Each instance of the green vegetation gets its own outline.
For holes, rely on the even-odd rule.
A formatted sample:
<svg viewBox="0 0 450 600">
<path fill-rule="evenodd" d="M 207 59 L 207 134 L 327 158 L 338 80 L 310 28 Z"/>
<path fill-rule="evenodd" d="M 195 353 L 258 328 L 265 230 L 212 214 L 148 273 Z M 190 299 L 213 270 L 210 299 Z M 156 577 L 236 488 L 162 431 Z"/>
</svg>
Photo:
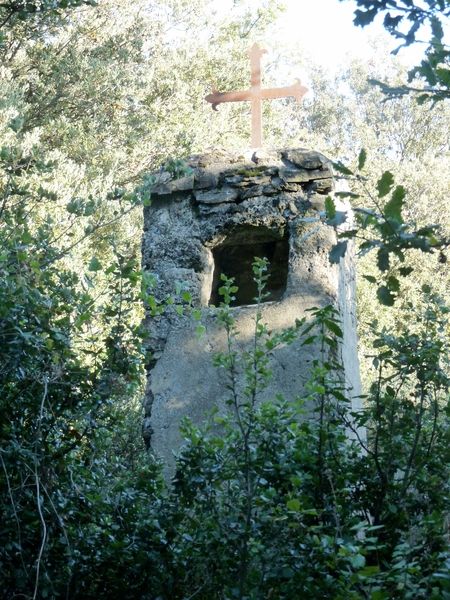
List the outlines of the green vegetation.
<svg viewBox="0 0 450 600">
<path fill-rule="evenodd" d="M 257 167 L 259 166 L 255 166 L 255 168 L 249 169 L 242 169 L 237 171 L 237 173 L 243 177 L 253 177 L 265 172 L 265 167 L 263 166 Z"/>
<path fill-rule="evenodd" d="M 410 70 L 408 74 L 408 84 L 394 87 L 374 80 L 390 97 L 401 97 L 408 94 L 415 94 L 419 103 L 431 102 L 435 103 L 450 98 L 450 49 L 444 42 L 444 30 L 447 20 L 450 16 L 450 9 L 446 0 L 426 0 L 422 2 L 414 2 L 414 0 L 357 0 L 358 8 L 355 12 L 354 24 L 364 27 L 368 25 L 380 14 L 384 14 L 383 23 L 386 30 L 400 42 L 399 47 L 393 52 L 397 53 L 402 48 L 417 42 L 423 42 L 427 46 L 421 63 Z M 418 79 L 425 82 L 426 86 L 416 85 Z M 426 43 L 423 39 L 424 32 L 430 38 Z"/>
<path fill-rule="evenodd" d="M 366 408 L 362 414 L 348 415 L 339 366 L 330 359 L 342 333 L 332 307 L 312 311 L 310 320 L 273 335 L 257 316 L 253 351 L 239 355 L 238 334 L 229 305 L 237 289 L 225 277 L 218 317 L 228 333 L 229 351 L 214 360 L 230 377 L 230 413 L 219 424 L 222 435 L 184 423 L 186 445 L 177 460 L 177 473 L 170 487 L 144 448 L 140 434 L 145 355 L 141 327 L 144 301 L 154 316 L 165 308 L 143 291 L 151 282 L 139 272 L 140 208 L 150 201 L 154 169 L 166 160 L 198 151 L 214 142 L 239 148 L 246 133 L 245 108 L 222 109 L 213 124 L 201 99 L 212 85 L 228 90 L 247 85 L 245 52 L 250 32 L 257 37 L 276 17 L 276 1 L 251 9 L 238 2 L 227 17 L 215 14 L 208 1 L 166 0 L 156 3 L 109 0 L 98 3 L 62 0 L 55 2 L 4 2 L 0 8 L 0 488 L 0 593 L 4 598 L 257 599 L 261 598 L 450 599 L 450 557 L 448 549 L 449 457 L 449 310 L 443 301 L 449 290 L 447 259 L 450 216 L 448 202 L 448 104 L 441 102 L 437 113 L 406 95 L 381 105 L 381 90 L 367 85 L 367 78 L 390 81 L 388 86 L 403 90 L 404 74 L 393 62 L 385 69 L 357 65 L 339 77 L 348 89 L 335 112 L 337 83 L 312 68 L 315 96 L 302 110 L 286 101 L 286 112 L 265 106 L 273 143 L 308 145 L 335 157 L 342 174 L 352 180 L 352 192 L 345 192 L 356 208 L 357 228 L 349 234 L 362 243 L 360 309 Z M 320 343 L 324 357 L 314 363 L 307 396 L 293 406 L 278 398 L 262 406 L 256 399 L 270 378 L 270 354 L 279 343 L 288 344 L 299 335 L 304 344 Z M 448 57 L 437 22 L 446 4 L 428 1 L 433 36 L 426 61 L 416 73 L 430 85 L 419 98 L 446 100 Z M 262 301 L 267 264 L 257 260 L 253 270 Z M 317 418 L 307 423 L 298 421 L 306 403 L 315 405 Z M 332 202 L 326 204 L 331 225 L 338 214 Z M 386 24 L 395 32 L 400 22 L 393 13 Z M 168 165 L 177 177 L 183 164 L 176 160 Z M 387 3 L 377 3 L 366 23 Z"/>
</svg>

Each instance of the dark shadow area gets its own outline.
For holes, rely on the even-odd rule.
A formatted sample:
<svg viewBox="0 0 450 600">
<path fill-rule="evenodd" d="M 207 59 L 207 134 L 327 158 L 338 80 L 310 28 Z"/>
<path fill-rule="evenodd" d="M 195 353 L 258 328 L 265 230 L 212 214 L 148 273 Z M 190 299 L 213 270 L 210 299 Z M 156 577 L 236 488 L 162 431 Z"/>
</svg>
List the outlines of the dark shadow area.
<svg viewBox="0 0 450 600">
<path fill-rule="evenodd" d="M 252 264 L 255 258 L 267 258 L 269 262 L 268 277 L 266 288 L 268 295 L 264 300 L 265 302 L 280 300 L 286 289 L 288 272 L 289 244 L 287 233 L 282 234 L 263 228 L 244 226 L 234 230 L 224 243 L 212 249 L 214 264 L 214 272 L 210 304 L 218 305 L 222 299 L 218 291 L 222 283 L 220 276 L 223 273 L 229 277 L 233 277 L 239 289 L 232 306 L 255 304 L 255 298 L 257 294 L 257 287 L 253 279 Z"/>
</svg>

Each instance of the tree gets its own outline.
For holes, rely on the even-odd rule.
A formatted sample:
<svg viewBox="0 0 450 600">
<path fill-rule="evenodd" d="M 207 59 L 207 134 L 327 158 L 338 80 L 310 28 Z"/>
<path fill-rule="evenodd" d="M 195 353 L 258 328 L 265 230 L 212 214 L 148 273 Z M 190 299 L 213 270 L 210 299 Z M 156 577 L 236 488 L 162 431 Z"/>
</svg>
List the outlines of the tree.
<svg viewBox="0 0 450 600">
<path fill-rule="evenodd" d="M 0 143 L 0 255 L 1 423 L 0 486 L 2 521 L 0 560 L 2 593 L 8 598 L 20 594 L 30 598 L 122 596 L 131 592 L 139 599 L 157 582 L 165 542 L 156 530 L 160 483 L 158 467 L 145 455 L 139 432 L 140 418 L 139 393 L 143 375 L 144 358 L 139 325 L 141 319 L 139 254 L 140 218 L 132 217 L 149 197 L 147 179 L 136 184 L 135 179 L 178 147 L 190 152 L 197 136 L 207 137 L 205 126 L 191 133 L 186 124 L 195 111 L 190 100 L 189 81 L 194 81 L 190 38 L 170 39 L 168 29 L 177 23 L 202 29 L 203 19 L 215 19 L 218 44 L 226 45 L 242 32 L 234 20 L 224 23 L 207 12 L 207 1 L 186 12 L 187 1 L 131 4 L 117 0 L 91 6 L 86 3 L 10 3 L 2 5 Z M 187 67 L 184 80 L 173 68 L 176 62 Z M 123 580 L 123 568 L 135 583 Z"/>
<path fill-rule="evenodd" d="M 450 98 L 450 49 L 444 42 L 444 23 L 450 16 L 450 9 L 446 0 L 427 0 L 423 3 L 416 3 L 412 0 L 357 0 L 358 8 L 355 12 L 355 24 L 364 27 L 373 22 L 379 13 L 384 15 L 383 25 L 388 32 L 402 42 L 394 52 L 398 52 L 401 48 L 418 42 L 426 44 L 425 55 L 420 64 L 411 69 L 408 75 L 409 85 L 394 87 L 376 81 L 389 97 L 400 97 L 410 93 L 416 94 L 420 103 L 430 101 L 434 103 Z M 418 37 L 423 33 L 427 31 L 426 25 L 430 30 L 430 38 L 426 43 Z M 426 87 L 420 88 L 413 84 L 416 78 L 426 83 Z"/>
</svg>

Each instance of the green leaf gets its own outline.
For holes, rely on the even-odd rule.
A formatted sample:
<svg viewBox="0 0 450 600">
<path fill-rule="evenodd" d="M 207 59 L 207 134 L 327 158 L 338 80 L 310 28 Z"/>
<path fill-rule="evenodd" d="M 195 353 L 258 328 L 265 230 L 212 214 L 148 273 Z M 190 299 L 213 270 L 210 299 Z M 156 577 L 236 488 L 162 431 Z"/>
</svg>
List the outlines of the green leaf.
<svg viewBox="0 0 450 600">
<path fill-rule="evenodd" d="M 400 267 L 399 270 L 399 274 L 404 277 L 410 274 L 414 270 L 413 267 Z"/>
<path fill-rule="evenodd" d="M 351 229 L 353 230 L 348 230 L 341 232 L 338 233 L 338 237 L 341 238 L 350 239 L 356 236 L 359 232 L 359 230 L 357 229 Z"/>
<path fill-rule="evenodd" d="M 394 183 L 394 178 L 391 172 L 387 171 L 382 174 L 381 178 L 380 178 L 377 183 L 378 197 L 381 198 L 387 195 L 391 190 Z"/>
<path fill-rule="evenodd" d="M 387 13 L 384 18 L 383 24 L 386 29 L 391 30 L 397 27 L 402 20 L 404 16 L 400 15 L 394 17 L 389 13 Z"/>
<path fill-rule="evenodd" d="M 431 28 L 433 36 L 434 37 L 436 41 L 441 41 L 444 35 L 444 33 L 441 21 L 434 15 L 433 15 L 430 20 Z"/>
<path fill-rule="evenodd" d="M 437 79 L 435 69 L 433 65 L 431 64 L 429 60 L 423 60 L 420 66 L 417 70 L 420 75 L 432 86 L 435 86 L 437 83 Z"/>
<path fill-rule="evenodd" d="M 348 243 L 347 241 L 343 241 L 336 244 L 335 244 L 329 253 L 329 259 L 332 265 L 333 264 L 337 264 L 339 263 L 341 258 L 345 255 L 347 248 Z"/>
<path fill-rule="evenodd" d="M 289 511 L 299 512 L 301 507 L 300 501 L 297 499 L 291 499 L 287 501 L 286 505 Z"/>
<path fill-rule="evenodd" d="M 363 278 L 370 282 L 371 283 L 377 283 L 378 280 L 373 276 L 367 275 L 363 275 Z"/>
<path fill-rule="evenodd" d="M 337 323 L 333 321 L 328 319 L 324 319 L 324 323 L 328 329 L 334 333 L 337 337 L 342 338 L 343 334 L 342 330 Z"/>
<path fill-rule="evenodd" d="M 390 290 L 394 292 L 398 292 L 400 288 L 400 284 L 398 280 L 395 276 L 389 276 L 387 280 L 387 286 Z"/>
<path fill-rule="evenodd" d="M 360 25 L 358 26 L 364 27 L 372 22 L 375 18 L 379 8 L 375 7 L 369 9 L 363 10 L 365 11 L 359 9 L 354 11 L 355 16 L 354 21 L 355 25 Z"/>
<path fill-rule="evenodd" d="M 388 593 L 382 590 L 376 590 L 371 593 L 370 600 L 389 600 L 389 596 L 390 597 Z"/>
<path fill-rule="evenodd" d="M 380 567 L 376 565 L 369 565 L 371 566 L 366 566 L 360 571 L 359 571 L 358 575 L 365 577 L 369 577 L 379 573 L 380 569 Z"/>
<path fill-rule="evenodd" d="M 395 298 L 391 291 L 385 286 L 380 286 L 377 291 L 377 296 L 381 304 L 385 305 L 386 306 L 393 306 L 395 301 Z"/>
<path fill-rule="evenodd" d="M 95 272 L 101 270 L 102 266 L 101 262 L 99 261 L 97 257 L 96 258 L 95 256 L 91 258 L 88 268 L 89 271 L 91 271 Z"/>
<path fill-rule="evenodd" d="M 390 265 L 389 255 L 389 251 L 385 248 L 383 247 L 378 250 L 377 257 L 377 264 L 379 269 L 384 272 L 388 270 Z"/>
<path fill-rule="evenodd" d="M 367 157 L 367 153 L 365 149 L 363 148 L 362 148 L 359 154 L 358 159 L 358 170 L 362 170 L 364 168 L 366 161 Z"/>
<path fill-rule="evenodd" d="M 19 132 L 22 128 L 24 124 L 24 120 L 22 116 L 17 116 L 11 120 L 9 124 L 9 126 L 15 133 Z"/>
<path fill-rule="evenodd" d="M 385 218 L 392 219 L 400 223 L 403 223 L 401 212 L 403 207 L 403 201 L 406 195 L 406 192 L 403 186 L 399 185 L 395 189 L 388 203 L 385 205 L 384 212 Z"/>
<path fill-rule="evenodd" d="M 83 215 L 86 216 L 90 216 L 93 214 L 94 214 L 96 208 L 94 200 L 90 199 L 85 205 L 83 211 Z"/>
<path fill-rule="evenodd" d="M 336 196 L 340 198 L 350 198 L 357 199 L 361 197 L 360 194 L 359 194 L 352 192 L 336 192 L 335 195 Z"/>
<path fill-rule="evenodd" d="M 331 220 L 335 218 L 336 214 L 336 209 L 334 201 L 330 196 L 327 196 L 325 200 L 325 207 L 327 219 Z"/>
<path fill-rule="evenodd" d="M 342 163 L 339 160 L 338 162 L 334 162 L 332 163 L 334 168 L 340 173 L 346 175 L 353 175 L 353 171 L 352 171 Z"/>
<path fill-rule="evenodd" d="M 30 244 L 33 242 L 33 238 L 29 231 L 27 230 L 26 230 L 22 233 L 21 238 L 21 242 L 24 244 Z"/>
<path fill-rule="evenodd" d="M 450 69 L 448 68 L 436 67 L 435 72 L 440 81 L 440 83 L 446 86 L 450 87 Z"/>
<path fill-rule="evenodd" d="M 206 327 L 202 324 L 198 324 L 195 331 L 197 338 L 201 339 L 200 338 L 206 333 Z"/>
<path fill-rule="evenodd" d="M 301 343 L 302 346 L 309 345 L 315 342 L 317 338 L 317 336 L 313 335 L 308 337 Z"/>
<path fill-rule="evenodd" d="M 357 555 L 351 556 L 350 561 L 353 568 L 358 569 L 362 568 L 364 567 L 366 562 L 364 556 L 360 554 L 355 554 Z"/>
<path fill-rule="evenodd" d="M 66 210 L 71 214 L 79 214 L 83 211 L 84 205 L 83 200 L 79 198 L 74 198 L 70 200 L 70 201 L 66 206 Z"/>
</svg>

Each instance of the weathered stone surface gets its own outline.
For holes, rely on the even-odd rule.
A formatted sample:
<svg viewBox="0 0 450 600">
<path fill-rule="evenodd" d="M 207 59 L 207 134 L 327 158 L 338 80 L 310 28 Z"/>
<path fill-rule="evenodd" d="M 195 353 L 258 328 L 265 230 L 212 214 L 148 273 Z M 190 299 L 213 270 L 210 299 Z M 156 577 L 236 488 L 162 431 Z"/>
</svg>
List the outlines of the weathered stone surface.
<svg viewBox="0 0 450 600">
<path fill-rule="evenodd" d="M 302 190 L 301 184 L 297 183 L 290 183 L 284 182 L 282 186 L 282 190 L 286 192 L 293 193 Z"/>
<path fill-rule="evenodd" d="M 262 191 L 263 194 L 267 196 L 275 195 L 276 194 L 280 192 L 281 187 L 273 185 L 274 184 L 268 184 L 270 185 L 263 186 Z"/>
<path fill-rule="evenodd" d="M 329 162 L 324 156 L 319 153 L 302 149 L 290 149 L 282 152 L 282 157 L 291 162 L 298 167 L 306 169 L 320 169 L 329 163 Z"/>
<path fill-rule="evenodd" d="M 292 214 L 296 214 L 299 212 L 297 207 L 295 203 L 292 201 L 290 201 L 288 205 L 288 207 Z"/>
<path fill-rule="evenodd" d="M 311 190 L 316 191 L 320 194 L 326 194 L 332 191 L 333 187 L 333 180 L 330 178 L 324 178 L 326 179 L 315 180 L 311 185 Z"/>
<path fill-rule="evenodd" d="M 257 185 L 270 184 L 271 182 L 271 178 L 270 174 L 271 173 L 267 174 L 263 173 L 265 174 L 255 174 L 254 176 L 246 177 L 244 180 L 248 182 L 249 184 L 253 185 Z"/>
<path fill-rule="evenodd" d="M 198 169 L 195 173 L 194 180 L 194 189 L 202 189 L 209 188 L 207 189 L 213 188 L 217 185 L 218 181 L 218 174 L 210 171 L 206 171 L 202 169 Z"/>
<path fill-rule="evenodd" d="M 312 208 L 319 212 L 325 210 L 325 196 L 316 193 L 312 193 L 308 198 Z"/>
<path fill-rule="evenodd" d="M 280 150 L 276 150 L 258 149 L 253 153 L 252 157 L 252 161 L 258 165 L 265 165 L 273 167 L 275 165 L 282 165 L 282 153 Z"/>
<path fill-rule="evenodd" d="M 194 189 L 179 189 L 170 196 L 155 200 L 144 212 L 143 268 L 156 274 L 157 285 L 152 293 L 161 300 L 174 295 L 177 285 L 182 284 L 192 297 L 194 306 L 200 308 L 207 333 L 200 339 L 195 335 L 196 324 L 188 315 L 169 310 L 160 317 L 147 317 L 148 347 L 151 354 L 145 409 L 144 436 L 155 452 L 169 464 L 173 461 L 172 452 L 180 447 L 179 423 L 187 415 L 196 423 L 202 423 L 212 410 L 226 411 L 228 393 L 224 376 L 213 367 L 213 354 L 226 348 L 226 335 L 216 321 L 214 308 L 209 305 L 219 274 L 215 256 L 226 256 L 229 248 L 233 267 L 241 268 L 234 260 L 247 264 L 253 251 L 272 253 L 272 260 L 281 260 L 280 247 L 286 248 L 287 278 L 275 300 L 262 305 L 263 319 L 272 331 L 295 324 L 296 319 L 308 315 L 307 308 L 332 303 L 339 309 L 344 326 L 344 339 L 340 354 L 353 407 L 358 408 L 359 378 L 356 345 L 356 323 L 354 293 L 354 273 L 350 254 L 337 265 L 329 265 L 328 254 L 336 240 L 336 233 L 322 221 L 325 193 L 332 183 L 329 162 L 320 154 L 300 149 L 273 152 L 274 163 L 260 155 L 258 164 L 249 157 L 219 153 L 192 159 Z M 299 341 L 289 346 L 276 349 L 273 358 L 273 381 L 261 397 L 269 400 L 279 393 L 293 402 L 304 391 L 312 363 L 319 353 L 319 348 L 309 347 L 306 352 Z M 250 342 L 254 328 L 255 306 L 245 305 L 232 308 L 243 348 Z"/>
<path fill-rule="evenodd" d="M 195 198 L 199 203 L 206 204 L 218 204 L 223 203 L 232 202 L 238 198 L 239 194 L 237 190 L 230 187 L 222 187 L 224 188 L 215 189 L 207 191 L 202 191 L 204 190 L 194 192 Z"/>
<path fill-rule="evenodd" d="M 327 179 L 331 178 L 331 172 L 327 169 L 318 170 L 320 169 L 311 170 L 301 169 L 283 168 L 279 168 L 279 175 L 281 179 L 288 183 L 304 183 L 321 179 Z"/>
<path fill-rule="evenodd" d="M 219 204 L 199 204 L 199 212 L 200 216 L 205 216 L 215 214 L 215 215 L 224 214 L 230 214 L 237 211 L 237 206 L 231 203 L 223 203 Z"/>
<path fill-rule="evenodd" d="M 236 187 L 246 186 L 248 182 L 244 182 L 244 179 L 242 175 L 236 174 L 232 174 L 234 175 L 229 175 L 224 177 L 224 183 L 229 185 L 238 186 Z"/>
<path fill-rule="evenodd" d="M 185 177 L 166 181 L 167 182 L 158 184 L 152 189 L 152 193 L 158 195 L 167 195 L 183 191 L 192 190 L 194 186 L 194 175 L 190 175 Z"/>
<path fill-rule="evenodd" d="M 252 197 L 261 196 L 264 192 L 264 188 L 268 186 L 258 185 L 257 185 L 249 187 L 241 192 L 241 198 L 243 199 L 247 199 Z"/>
<path fill-rule="evenodd" d="M 192 156 L 188 161 L 189 166 L 195 169 L 200 168 L 209 168 L 212 166 L 217 167 L 217 165 L 225 165 L 229 167 L 230 164 L 245 163 L 251 159 L 247 152 L 231 152 L 224 150 L 217 150 L 217 149 L 198 155 Z"/>
</svg>

